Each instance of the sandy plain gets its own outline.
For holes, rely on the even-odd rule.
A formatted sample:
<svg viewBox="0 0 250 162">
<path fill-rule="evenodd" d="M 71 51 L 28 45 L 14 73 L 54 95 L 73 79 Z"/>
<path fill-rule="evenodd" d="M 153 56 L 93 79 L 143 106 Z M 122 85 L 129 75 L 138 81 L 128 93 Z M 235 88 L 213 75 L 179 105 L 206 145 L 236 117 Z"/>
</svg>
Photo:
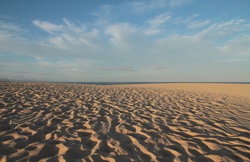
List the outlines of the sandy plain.
<svg viewBox="0 0 250 162">
<path fill-rule="evenodd" d="M 205 162 L 230 161 L 250 161 L 250 84 L 181 84 L 109 85 L 105 86 L 101 85 L 65 84 L 51 83 L 26 83 L 0 82 L 0 161 L 46 161 L 50 162 L 59 161 L 116 161 L 120 162 L 135 161 L 201 161 Z"/>
</svg>

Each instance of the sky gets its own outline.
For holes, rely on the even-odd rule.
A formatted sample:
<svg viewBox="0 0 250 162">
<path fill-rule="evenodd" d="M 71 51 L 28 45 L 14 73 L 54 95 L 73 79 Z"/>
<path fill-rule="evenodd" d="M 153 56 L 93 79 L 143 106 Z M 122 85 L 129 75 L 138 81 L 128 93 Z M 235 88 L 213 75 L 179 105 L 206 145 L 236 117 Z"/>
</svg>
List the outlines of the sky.
<svg viewBox="0 0 250 162">
<path fill-rule="evenodd" d="M 137 0 L 76 0 L 72 1 L 64 0 L 44 0 L 40 1 L 28 0 L 19 1 L 13 0 L 0 0 L 0 79 L 40 81 L 79 82 L 250 82 L 250 0 L 244 0 Z"/>
</svg>

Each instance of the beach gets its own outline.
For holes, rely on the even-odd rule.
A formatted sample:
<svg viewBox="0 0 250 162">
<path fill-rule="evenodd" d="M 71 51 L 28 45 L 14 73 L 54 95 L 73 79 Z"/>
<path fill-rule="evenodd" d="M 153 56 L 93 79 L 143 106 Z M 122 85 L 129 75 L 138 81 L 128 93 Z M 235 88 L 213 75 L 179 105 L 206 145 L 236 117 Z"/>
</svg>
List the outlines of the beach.
<svg viewBox="0 0 250 162">
<path fill-rule="evenodd" d="M 233 162 L 250 161 L 250 84 L 194 84 L 167 84 L 91 85 L 80 84 L 16 82 L 0 82 L 0 161 L 61 161 L 116 161 L 120 162 L 135 161 L 175 161 L 194 161 L 213 162 L 224 161 Z"/>
</svg>

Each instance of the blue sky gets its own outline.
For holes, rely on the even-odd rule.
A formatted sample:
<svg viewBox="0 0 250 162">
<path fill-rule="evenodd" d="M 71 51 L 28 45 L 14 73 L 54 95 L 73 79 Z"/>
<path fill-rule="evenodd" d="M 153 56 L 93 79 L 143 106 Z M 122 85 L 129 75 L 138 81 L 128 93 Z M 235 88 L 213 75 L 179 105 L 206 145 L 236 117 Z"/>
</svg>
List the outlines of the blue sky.
<svg viewBox="0 0 250 162">
<path fill-rule="evenodd" d="M 47 81 L 70 81 L 85 82 L 94 81 L 98 82 L 105 81 L 125 82 L 129 81 L 190 82 L 250 82 L 250 0 L 213 0 L 209 1 L 199 0 L 146 0 L 142 1 L 136 0 L 112 0 L 108 1 L 98 0 L 89 1 L 85 0 L 76 0 L 72 1 L 60 0 L 51 1 L 47 0 L 40 1 L 28 0 L 19 1 L 9 0 L 0 0 L 0 79 Z"/>
</svg>

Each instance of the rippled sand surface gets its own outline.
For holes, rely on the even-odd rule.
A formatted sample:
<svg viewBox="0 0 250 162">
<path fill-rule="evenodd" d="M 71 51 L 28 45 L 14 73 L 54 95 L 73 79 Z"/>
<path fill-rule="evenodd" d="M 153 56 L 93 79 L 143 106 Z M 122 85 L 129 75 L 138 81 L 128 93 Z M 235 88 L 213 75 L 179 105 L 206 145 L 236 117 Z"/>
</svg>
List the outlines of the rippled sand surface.
<svg viewBox="0 0 250 162">
<path fill-rule="evenodd" d="M 135 161 L 216 161 L 250 161 L 250 85 L 233 84 L 167 84 L 145 85 L 109 85 L 105 86 L 95 85 L 40 83 L 21 83 L 1 82 L 0 87 L 0 156 L 2 161 L 116 161 L 120 162 Z"/>
</svg>

